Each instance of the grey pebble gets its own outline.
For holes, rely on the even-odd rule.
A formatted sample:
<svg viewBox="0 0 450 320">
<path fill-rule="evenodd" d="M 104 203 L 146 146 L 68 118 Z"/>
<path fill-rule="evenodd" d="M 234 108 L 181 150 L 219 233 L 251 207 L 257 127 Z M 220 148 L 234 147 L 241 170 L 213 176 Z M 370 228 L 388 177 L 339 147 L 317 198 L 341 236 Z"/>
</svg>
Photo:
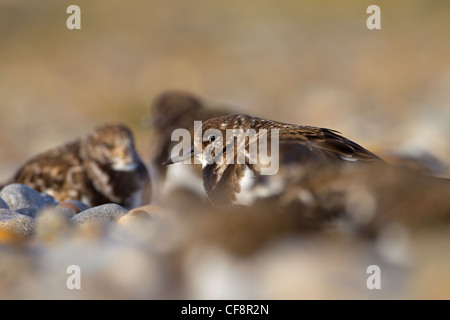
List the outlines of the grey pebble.
<svg viewBox="0 0 450 320">
<path fill-rule="evenodd" d="M 34 219 L 26 215 L 21 214 L 11 210 L 5 209 L 0 209 L 0 227 L 11 231 L 25 237 L 30 237 L 33 233 L 34 223 Z"/>
<path fill-rule="evenodd" d="M 59 203 L 58 206 L 59 207 L 63 206 L 76 208 L 77 212 L 75 213 L 78 213 L 86 210 L 91 208 L 90 206 L 80 201 L 76 200 L 66 200 Z"/>
<path fill-rule="evenodd" d="M 73 203 L 75 205 L 82 211 L 92 208 L 90 206 L 80 201 L 76 200 L 68 200 L 67 202 Z"/>
<path fill-rule="evenodd" d="M 0 209 L 9 209 L 9 207 L 7 203 L 2 199 L 0 197 Z"/>
<path fill-rule="evenodd" d="M 128 213 L 128 210 L 119 205 L 110 203 L 112 204 L 106 204 L 91 208 L 83 211 L 79 213 L 72 217 L 72 221 L 78 224 L 82 224 L 88 222 L 101 222 L 116 221 L 120 219 L 124 215 Z"/>
<path fill-rule="evenodd" d="M 42 193 L 40 193 L 40 195 L 46 207 L 47 206 L 56 206 L 58 203 L 52 196 L 44 192 Z"/>
<path fill-rule="evenodd" d="M 21 184 L 11 184 L 4 187 L 0 192 L 0 197 L 4 200 L 11 210 L 15 211 L 22 214 L 32 217 L 34 217 L 38 211 L 44 207 L 57 203 L 54 198 L 47 194 L 42 195 L 35 190 L 25 185 Z"/>
<path fill-rule="evenodd" d="M 67 216 L 70 218 L 76 215 L 77 213 L 77 212 L 71 209 L 66 207 L 61 207 L 58 206 L 54 207 L 48 207 L 48 209 L 54 210 L 54 211 L 66 216 Z M 37 215 L 36 214 L 36 219 L 40 214 L 40 213 L 47 210 L 47 208 L 44 209 L 39 211 Z"/>
</svg>

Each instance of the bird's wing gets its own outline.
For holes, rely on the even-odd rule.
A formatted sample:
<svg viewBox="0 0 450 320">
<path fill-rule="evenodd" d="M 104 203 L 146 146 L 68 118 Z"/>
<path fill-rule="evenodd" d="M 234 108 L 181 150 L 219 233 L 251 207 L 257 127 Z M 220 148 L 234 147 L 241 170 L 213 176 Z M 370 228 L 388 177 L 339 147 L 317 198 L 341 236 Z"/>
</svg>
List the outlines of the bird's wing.
<svg viewBox="0 0 450 320">
<path fill-rule="evenodd" d="M 302 128 L 283 130 L 280 133 L 280 141 L 294 142 L 306 145 L 310 150 L 312 152 L 319 155 L 323 153 L 323 156 L 349 161 L 382 161 L 379 157 L 356 143 L 340 135 L 337 131 L 329 129 L 310 127 L 300 127 Z"/>
<path fill-rule="evenodd" d="M 310 157 L 314 157 L 320 159 L 352 161 L 383 161 L 382 159 L 358 144 L 344 137 L 337 131 L 330 129 L 305 126 L 300 126 L 281 123 L 274 121 L 267 121 L 267 127 L 271 129 L 278 129 L 279 139 L 280 146 L 284 148 L 292 148 L 301 153 Z M 269 129 L 268 136 L 273 134 Z"/>
</svg>

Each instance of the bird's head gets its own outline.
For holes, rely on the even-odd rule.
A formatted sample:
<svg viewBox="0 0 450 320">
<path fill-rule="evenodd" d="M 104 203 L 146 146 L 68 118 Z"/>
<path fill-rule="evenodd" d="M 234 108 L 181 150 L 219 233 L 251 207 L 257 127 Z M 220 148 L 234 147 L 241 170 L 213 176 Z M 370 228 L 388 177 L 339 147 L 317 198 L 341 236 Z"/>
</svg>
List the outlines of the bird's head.
<svg viewBox="0 0 450 320">
<path fill-rule="evenodd" d="M 132 171 L 136 169 L 140 160 L 135 148 L 133 135 L 130 129 L 124 125 L 120 124 L 107 124 L 97 127 L 94 132 L 87 136 L 83 142 L 83 152 L 85 156 L 101 165 L 110 167 L 116 171 Z"/>
</svg>

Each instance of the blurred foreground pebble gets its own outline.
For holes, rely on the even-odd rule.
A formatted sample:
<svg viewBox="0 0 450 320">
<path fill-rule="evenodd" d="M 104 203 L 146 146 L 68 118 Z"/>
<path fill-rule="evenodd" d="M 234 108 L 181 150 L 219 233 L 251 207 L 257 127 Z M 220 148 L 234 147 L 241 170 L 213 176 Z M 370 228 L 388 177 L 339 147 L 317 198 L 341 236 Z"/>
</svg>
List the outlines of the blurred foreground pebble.
<svg viewBox="0 0 450 320">
<path fill-rule="evenodd" d="M 187 203 L 176 198 L 179 192 L 155 205 L 143 206 L 130 211 L 112 203 L 88 209 L 81 203 L 62 203 L 43 206 L 37 199 L 35 209 L 27 202 L 27 207 L 36 211 L 35 218 L 23 215 L 12 209 L 0 208 L 0 299 L 311 299 L 411 299 L 450 298 L 450 281 L 447 276 L 450 265 L 448 246 L 450 242 L 450 186 L 448 180 L 431 178 L 411 171 L 369 167 L 353 168 L 345 167 L 321 167 L 302 173 L 288 175 L 290 181 L 283 184 L 279 194 L 252 207 L 232 207 L 216 208 L 204 203 Z M 381 290 L 371 290 L 367 288 L 368 266 L 379 265 L 381 272 Z M 67 285 L 73 266 L 81 271 L 81 289 L 70 289 Z M 14 186 L 20 200 L 24 198 L 22 186 Z M 9 197 L 5 203 L 18 203 L 12 193 L 6 193 Z"/>
<path fill-rule="evenodd" d="M 71 217 L 73 216 L 73 212 L 69 209 L 64 207 L 54 207 L 52 208 L 47 208 L 39 212 L 36 218 L 35 226 L 35 230 L 36 238 L 45 241 L 59 241 L 63 237 L 68 235 L 73 224 Z"/>
</svg>

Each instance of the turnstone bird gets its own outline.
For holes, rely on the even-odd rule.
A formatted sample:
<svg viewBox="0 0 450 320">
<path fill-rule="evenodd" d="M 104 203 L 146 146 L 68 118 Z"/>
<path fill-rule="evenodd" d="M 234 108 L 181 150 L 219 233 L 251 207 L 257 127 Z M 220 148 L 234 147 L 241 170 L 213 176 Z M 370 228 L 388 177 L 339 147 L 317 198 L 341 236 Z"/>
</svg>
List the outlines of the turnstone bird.
<svg viewBox="0 0 450 320">
<path fill-rule="evenodd" d="M 150 114 L 146 116 L 145 125 L 151 128 L 153 133 L 153 143 L 152 158 L 150 162 L 150 167 L 153 183 L 156 184 L 154 189 L 160 189 L 164 191 L 171 188 L 170 184 L 183 184 L 192 190 L 203 192 L 201 178 L 201 166 L 173 166 L 169 169 L 161 164 L 171 156 L 171 150 L 177 142 L 172 141 L 172 133 L 177 129 L 183 128 L 189 130 L 192 138 L 194 134 L 194 121 L 204 121 L 208 119 L 232 113 L 222 108 L 216 108 L 207 104 L 198 97 L 192 94 L 183 91 L 171 90 L 163 93 L 156 97 L 151 107 Z"/>
<path fill-rule="evenodd" d="M 149 202 L 151 194 L 150 180 L 147 169 L 141 160 L 135 147 L 133 134 L 129 128 L 121 124 L 106 124 L 98 127 L 91 133 L 84 138 L 80 138 L 38 155 L 31 159 L 18 170 L 15 175 L 8 183 L 21 183 L 29 186 L 40 192 L 45 192 L 53 196 L 56 200 L 61 201 L 73 199 L 81 201 L 91 206 L 95 206 L 107 203 L 116 203 L 127 208 L 132 208 Z"/>
<path fill-rule="evenodd" d="M 304 169 L 308 166 L 324 163 L 347 162 L 351 163 L 362 162 L 376 162 L 385 163 L 382 159 L 356 143 L 344 137 L 334 130 L 309 126 L 303 126 L 262 119 L 242 114 L 235 114 L 206 120 L 195 134 L 193 148 L 183 155 L 174 157 L 164 162 L 165 165 L 181 162 L 193 158 L 199 159 L 202 164 L 202 174 L 204 188 L 211 202 L 216 205 L 240 204 L 249 205 L 253 203 L 255 198 L 268 196 L 276 191 L 268 191 L 261 187 L 269 181 L 273 188 L 277 189 L 276 185 L 282 171 L 283 178 L 289 179 L 291 167 L 296 171 Z M 280 172 L 275 175 L 262 172 L 274 163 L 267 163 L 267 158 L 261 158 L 261 145 L 257 145 L 257 154 L 251 151 L 253 145 L 260 141 L 267 142 L 266 148 L 270 152 L 272 157 L 271 162 L 276 161 Z M 256 135 L 248 134 L 252 132 Z"/>
</svg>

